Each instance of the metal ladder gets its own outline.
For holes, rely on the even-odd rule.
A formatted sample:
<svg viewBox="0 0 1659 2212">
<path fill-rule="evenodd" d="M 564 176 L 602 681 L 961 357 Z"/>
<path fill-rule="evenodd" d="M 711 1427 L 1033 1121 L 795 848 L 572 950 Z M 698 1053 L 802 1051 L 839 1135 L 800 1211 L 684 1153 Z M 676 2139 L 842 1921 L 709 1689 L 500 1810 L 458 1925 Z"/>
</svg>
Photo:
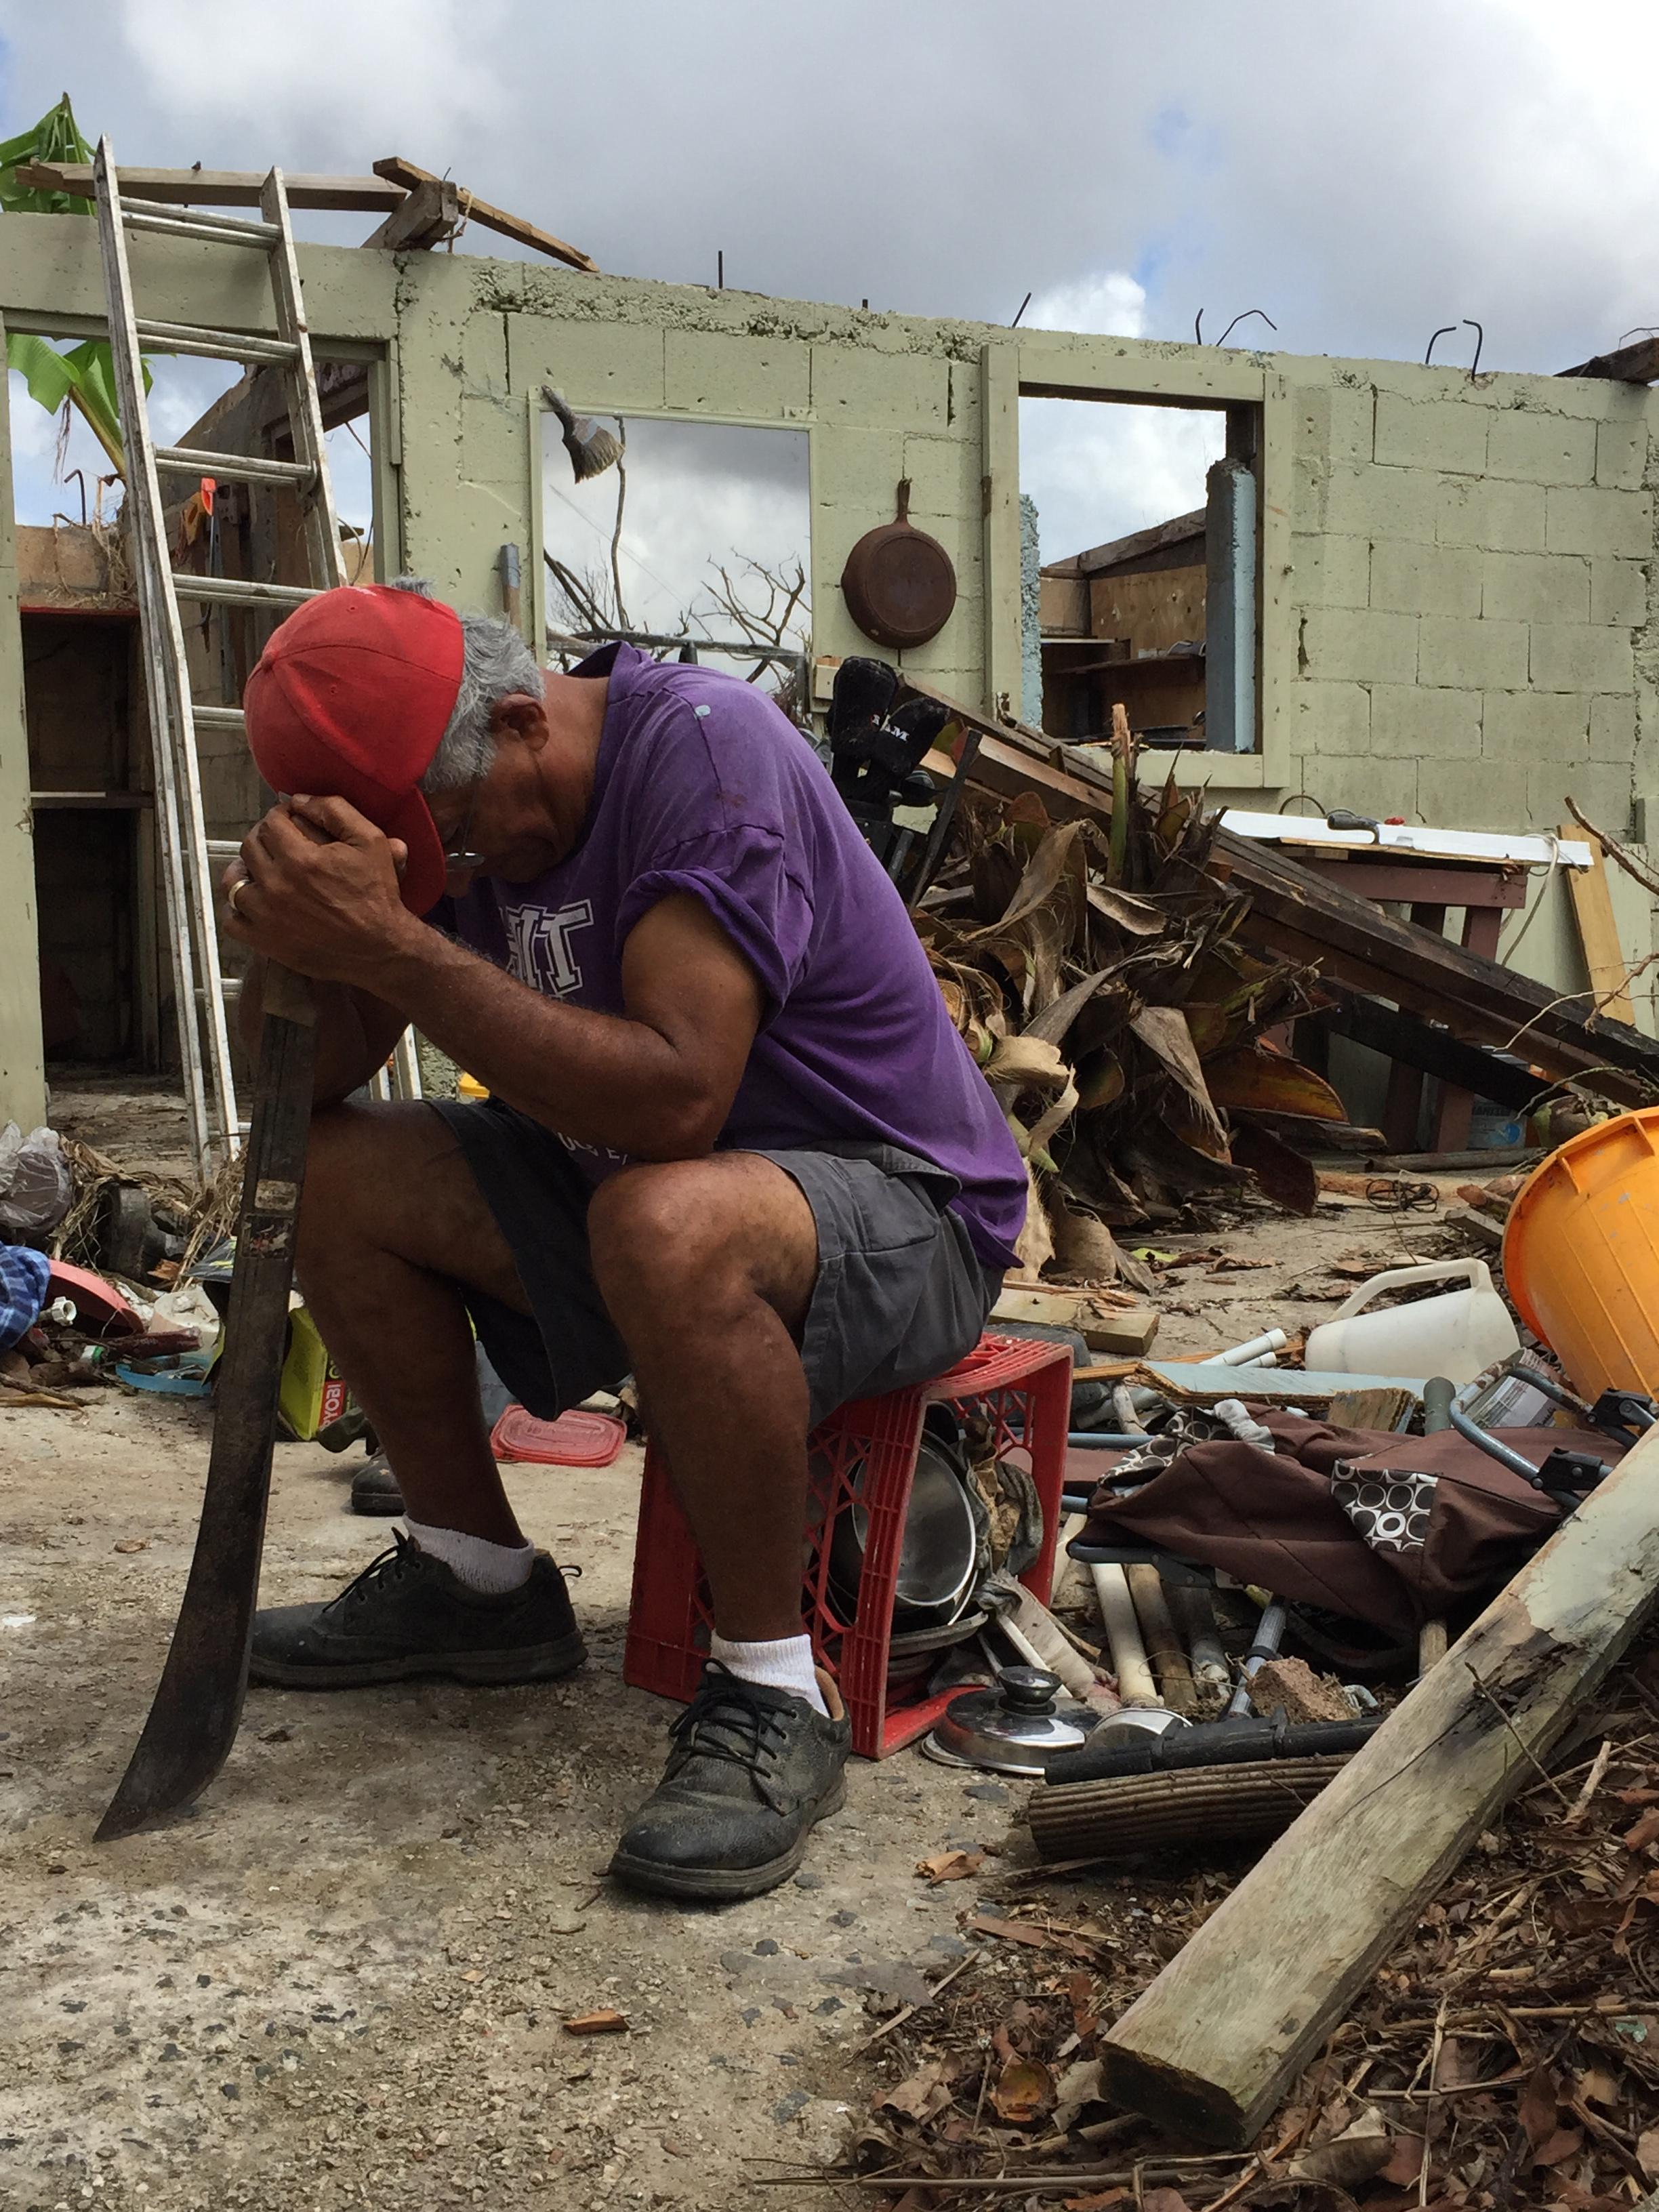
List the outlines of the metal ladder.
<svg viewBox="0 0 1659 2212">
<path fill-rule="evenodd" d="M 155 777 L 158 820 L 188 1121 L 197 1172 L 205 1176 L 238 1151 L 247 1125 L 238 1118 L 226 1005 L 240 986 L 222 977 L 214 903 L 214 863 L 234 857 L 238 844 L 206 839 L 196 738 L 197 727 L 242 731 L 240 707 L 191 701 L 179 599 L 284 611 L 346 580 L 283 174 L 273 167 L 262 187 L 259 217 L 221 215 L 122 194 L 109 137 L 96 150 L 94 184 L 111 342 L 122 424 Z M 173 568 L 158 480 L 161 472 L 294 488 L 300 500 L 311 585 L 301 586 L 181 573 Z M 156 446 L 145 403 L 140 349 L 147 343 L 158 350 L 278 368 L 285 380 L 295 460 Z M 269 264 L 276 338 L 139 318 L 136 313 L 126 246 L 127 231 L 176 236 L 262 253 Z M 395 1058 L 398 1095 L 421 1095 L 412 1036 L 405 1030 Z"/>
</svg>

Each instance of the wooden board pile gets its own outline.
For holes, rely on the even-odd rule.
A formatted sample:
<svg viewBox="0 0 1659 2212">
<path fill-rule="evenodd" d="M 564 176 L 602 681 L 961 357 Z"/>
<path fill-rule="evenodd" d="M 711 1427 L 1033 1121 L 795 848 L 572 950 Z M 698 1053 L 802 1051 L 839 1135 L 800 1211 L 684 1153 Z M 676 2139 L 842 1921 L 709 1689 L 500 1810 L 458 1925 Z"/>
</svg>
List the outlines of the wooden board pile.
<svg viewBox="0 0 1659 2212">
<path fill-rule="evenodd" d="M 957 2212 L 989 2203 L 1104 2212 L 1213 2212 L 1235 2203 L 1307 2212 L 1627 2212 L 1659 2183 L 1659 1650 L 1648 1645 L 1577 1713 L 1567 1750 L 1547 1778 L 1540 1771 L 1383 1960 L 1247 2151 L 1214 2151 L 1100 2100 L 1100 2054 L 1106 2031 L 1211 1916 L 1241 1869 L 1165 1865 L 1155 1875 L 1089 1876 L 1086 1887 L 1016 1875 L 961 1915 L 974 1954 L 937 1998 L 881 2035 L 881 2074 L 845 2178 L 875 2200 L 912 2212 Z"/>
<path fill-rule="evenodd" d="M 1249 905 L 1211 866 L 1214 832 L 1200 793 L 1140 789 L 1131 773 L 1120 781 L 1123 803 L 1109 828 L 1084 818 L 1054 823 L 1036 790 L 1009 799 L 969 792 L 957 815 L 951 854 L 915 918 L 953 1017 L 993 1085 L 1031 1170 L 1036 1198 L 1023 1255 L 1027 1267 L 1109 1281 L 1116 1269 L 1110 1229 L 1185 1218 L 1194 1200 L 1249 1189 L 1266 1161 L 1276 1188 L 1312 1211 L 1313 1175 L 1270 1134 L 1261 1115 L 1278 1112 L 1340 1122 L 1344 1109 L 1323 1080 L 1261 1042 L 1262 1033 L 1311 1005 L 1304 965 L 1246 950 L 1239 934 Z"/>
</svg>

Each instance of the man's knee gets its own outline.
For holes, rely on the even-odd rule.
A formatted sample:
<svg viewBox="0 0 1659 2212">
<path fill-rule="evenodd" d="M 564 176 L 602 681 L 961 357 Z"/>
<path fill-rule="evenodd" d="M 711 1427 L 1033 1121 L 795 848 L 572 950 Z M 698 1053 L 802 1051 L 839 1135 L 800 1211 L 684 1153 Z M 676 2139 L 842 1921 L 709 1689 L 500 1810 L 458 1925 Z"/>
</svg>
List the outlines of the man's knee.
<svg viewBox="0 0 1659 2212">
<path fill-rule="evenodd" d="M 709 1175 L 705 1162 L 641 1164 L 620 1171 L 598 1187 L 590 1201 L 587 1219 L 590 1253 L 596 1278 L 606 1292 L 635 1291 L 647 1286 L 676 1295 L 715 1270 L 726 1235 L 719 1178 Z"/>
</svg>

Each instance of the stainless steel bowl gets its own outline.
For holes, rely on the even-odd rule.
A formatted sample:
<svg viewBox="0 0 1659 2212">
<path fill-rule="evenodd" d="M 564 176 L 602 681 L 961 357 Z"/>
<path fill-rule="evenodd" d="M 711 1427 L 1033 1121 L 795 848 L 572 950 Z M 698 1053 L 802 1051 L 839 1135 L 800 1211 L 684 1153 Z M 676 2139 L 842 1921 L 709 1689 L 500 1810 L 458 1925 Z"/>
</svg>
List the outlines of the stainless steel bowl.
<svg viewBox="0 0 1659 2212">
<path fill-rule="evenodd" d="M 892 1622 L 896 1632 L 947 1626 L 966 1612 L 976 1579 L 976 1533 L 964 1486 L 950 1456 L 925 1436 L 921 1443 L 902 1539 Z M 858 1601 L 868 1532 L 868 1512 L 856 1498 L 841 1512 L 831 1536 L 830 1574 L 837 1597 L 851 1614 Z"/>
</svg>

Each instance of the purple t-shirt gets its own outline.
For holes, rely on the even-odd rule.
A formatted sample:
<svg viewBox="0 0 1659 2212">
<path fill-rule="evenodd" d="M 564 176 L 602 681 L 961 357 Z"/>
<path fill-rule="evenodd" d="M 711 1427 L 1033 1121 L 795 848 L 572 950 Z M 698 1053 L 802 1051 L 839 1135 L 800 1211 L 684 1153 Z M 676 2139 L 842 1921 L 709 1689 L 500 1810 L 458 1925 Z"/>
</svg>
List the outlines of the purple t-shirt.
<svg viewBox="0 0 1659 2212">
<path fill-rule="evenodd" d="M 933 1164 L 962 1186 L 952 1201 L 984 1265 L 1010 1266 L 1027 1201 L 1024 1166 L 989 1089 L 954 1027 L 900 896 L 863 841 L 820 761 L 785 715 L 750 685 L 694 665 L 658 664 L 626 643 L 591 657 L 578 673 L 611 676 L 589 815 L 580 844 L 562 862 L 531 884 L 480 878 L 452 904 L 456 935 L 537 991 L 614 1015 L 624 1012 L 620 961 L 626 937 L 651 906 L 674 892 L 698 896 L 757 970 L 766 998 L 760 1026 L 719 1146 L 726 1149 L 810 1149 L 834 1141 L 896 1146 Z M 624 1163 L 624 1155 L 573 1143 L 574 1158 L 597 1181 Z"/>
</svg>

